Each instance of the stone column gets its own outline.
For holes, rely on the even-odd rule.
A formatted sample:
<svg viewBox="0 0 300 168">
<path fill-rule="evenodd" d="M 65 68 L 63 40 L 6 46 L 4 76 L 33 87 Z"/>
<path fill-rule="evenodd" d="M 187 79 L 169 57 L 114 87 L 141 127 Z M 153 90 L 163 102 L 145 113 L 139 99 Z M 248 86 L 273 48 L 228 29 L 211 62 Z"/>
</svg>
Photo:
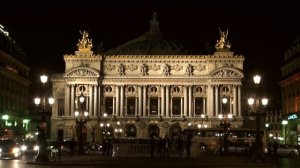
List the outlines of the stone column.
<svg viewBox="0 0 300 168">
<path fill-rule="evenodd" d="M 207 112 L 207 114 L 210 118 L 211 117 L 213 116 L 214 106 L 213 87 L 209 84 L 207 87 L 208 87 L 207 92 L 208 99 L 207 102 L 207 110 L 208 108 Z"/>
<path fill-rule="evenodd" d="M 219 96 L 219 87 L 217 86 L 215 86 L 215 116 L 218 116 L 219 112 L 219 103 L 220 105 Z"/>
<path fill-rule="evenodd" d="M 166 96 L 165 104 L 166 104 L 165 108 L 165 112 L 166 116 L 169 116 L 170 112 L 170 86 L 166 86 L 166 92 L 165 96 Z"/>
<path fill-rule="evenodd" d="M 116 116 L 118 116 L 119 118 L 120 114 L 120 109 L 119 94 L 119 86 L 115 86 L 116 88 L 116 97 L 115 104 Z"/>
<path fill-rule="evenodd" d="M 189 111 L 189 115 L 187 116 L 192 117 L 192 86 L 189 86 L 188 89 L 188 93 L 189 91 L 188 96 L 188 101 L 189 101 L 188 105 Z"/>
<path fill-rule="evenodd" d="M 143 88 L 143 112 L 142 116 L 146 116 L 147 104 L 147 86 L 144 85 Z"/>
<path fill-rule="evenodd" d="M 241 116 L 241 86 L 238 86 L 238 109 L 237 116 Z"/>
<path fill-rule="evenodd" d="M 93 96 L 94 104 L 93 102 L 94 108 L 93 106 L 94 111 L 93 116 L 97 116 L 98 106 L 98 92 L 97 87 L 95 84 L 93 87 L 94 93 L 93 91 Z"/>
<path fill-rule="evenodd" d="M 161 84 L 161 113 L 164 114 L 166 115 L 164 116 L 168 116 L 168 113 L 165 113 L 165 86 L 162 86 Z"/>
<path fill-rule="evenodd" d="M 74 115 L 75 105 L 74 107 L 75 103 L 75 97 L 76 99 L 75 95 L 76 97 L 75 89 L 75 85 L 71 85 L 71 100 L 70 104 L 71 104 L 70 112 L 70 116 L 74 116 Z M 79 103 L 78 101 L 77 104 Z"/>
<path fill-rule="evenodd" d="M 233 116 L 237 116 L 237 93 L 236 92 L 237 86 L 233 86 Z"/>
<path fill-rule="evenodd" d="M 180 114 L 182 117 L 184 114 L 184 99 L 185 98 L 181 97 L 181 101 Z M 174 103 L 174 102 L 173 101 L 173 103 Z"/>
<path fill-rule="evenodd" d="M 121 86 L 121 91 L 120 96 L 121 94 L 120 99 L 120 115 L 121 117 L 125 116 L 124 113 L 124 85 Z"/>
<path fill-rule="evenodd" d="M 97 100 L 98 107 L 98 111 L 96 115 L 101 116 L 102 112 L 103 114 L 105 110 L 103 109 L 104 105 L 104 104 L 100 102 L 103 102 L 104 98 L 104 93 L 102 97 L 101 91 L 102 92 L 101 86 L 98 86 L 98 102 Z"/>
<path fill-rule="evenodd" d="M 184 97 L 184 102 L 183 106 L 184 108 L 184 112 L 183 110 L 184 114 L 182 114 L 186 117 L 187 117 L 187 113 L 188 107 L 187 108 L 188 97 L 187 90 L 187 86 L 185 86 L 183 87 Z"/>
<path fill-rule="evenodd" d="M 138 86 L 138 115 L 141 116 L 142 116 L 142 86 Z"/>
<path fill-rule="evenodd" d="M 206 106 L 206 99 L 207 98 L 203 97 L 203 114 L 207 115 Z"/>
<path fill-rule="evenodd" d="M 69 116 L 71 115 L 70 104 L 70 86 L 67 84 L 65 84 L 65 100 L 64 105 L 65 103 L 64 107 L 65 107 L 64 111 L 64 115 L 66 116 L 70 115 Z"/>
<path fill-rule="evenodd" d="M 94 113 L 93 106 L 93 86 L 91 85 L 89 85 L 89 105 L 88 112 L 89 110 L 89 115 L 92 115 L 92 117 Z"/>
</svg>

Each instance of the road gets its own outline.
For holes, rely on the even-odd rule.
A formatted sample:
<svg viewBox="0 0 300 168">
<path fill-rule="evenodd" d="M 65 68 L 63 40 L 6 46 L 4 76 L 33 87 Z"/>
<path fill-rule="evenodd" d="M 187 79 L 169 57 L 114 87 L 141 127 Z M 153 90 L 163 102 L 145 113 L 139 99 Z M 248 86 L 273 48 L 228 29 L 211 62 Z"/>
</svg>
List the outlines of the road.
<svg viewBox="0 0 300 168">
<path fill-rule="evenodd" d="M 95 167 L 106 168 L 112 167 L 113 168 L 118 167 L 127 168 L 141 167 L 145 168 L 150 167 L 163 167 L 167 168 L 169 167 L 173 168 L 182 167 L 195 167 L 199 165 L 204 165 L 198 167 L 214 168 L 245 167 L 249 168 L 253 167 L 258 168 L 256 167 L 271 168 L 294 168 L 300 166 L 300 157 L 293 158 L 283 157 L 277 158 L 268 162 L 273 164 L 269 164 L 266 166 L 262 164 L 258 165 L 248 164 L 250 163 L 238 165 L 233 164 L 233 165 L 227 164 L 231 161 L 224 161 L 224 164 L 221 162 L 218 163 L 218 161 L 214 163 L 204 162 L 198 162 L 197 159 L 188 160 L 187 158 L 183 158 L 180 160 L 177 158 L 166 159 L 154 158 L 154 161 L 150 158 L 133 158 L 129 159 L 121 158 L 120 160 L 120 164 L 118 165 L 116 160 L 108 159 L 102 159 L 102 161 L 96 163 L 98 164 L 93 164 L 93 162 L 88 162 L 88 155 L 84 162 L 87 164 L 76 165 L 65 165 L 61 166 L 57 165 L 43 165 L 29 164 L 25 164 L 25 161 L 33 161 L 35 156 L 24 156 L 18 160 L 0 160 L 0 168 L 41 168 L 62 167 L 66 168 L 70 167 L 75 168 L 91 168 Z M 212 156 L 215 157 L 220 157 L 218 156 Z M 90 163 L 92 165 L 87 165 Z M 236 158 L 239 159 L 241 158 Z"/>
</svg>

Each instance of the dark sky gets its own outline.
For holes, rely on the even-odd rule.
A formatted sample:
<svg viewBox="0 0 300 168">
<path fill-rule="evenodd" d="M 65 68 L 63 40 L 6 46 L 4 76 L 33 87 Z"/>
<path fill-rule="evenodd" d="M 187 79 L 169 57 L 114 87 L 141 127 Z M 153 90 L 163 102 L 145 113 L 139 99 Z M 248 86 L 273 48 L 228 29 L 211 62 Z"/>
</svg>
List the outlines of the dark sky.
<svg viewBox="0 0 300 168">
<path fill-rule="evenodd" d="M 73 54 L 76 49 L 76 45 L 80 37 L 79 30 L 88 30 L 95 46 L 103 40 L 105 51 L 141 35 L 149 30 L 149 22 L 152 16 L 152 12 L 156 11 L 160 24 L 160 28 L 168 38 L 176 40 L 189 47 L 199 51 L 199 54 L 212 54 L 202 49 L 208 44 L 214 46 L 216 41 L 219 37 L 219 26 L 223 29 L 229 29 L 229 39 L 232 44 L 232 49 L 235 53 L 244 55 L 246 59 L 244 66 L 246 79 L 258 72 L 262 74 L 264 84 L 267 88 L 266 93 L 271 97 L 271 101 L 280 101 L 280 88 L 278 84 L 281 78 L 280 67 L 283 62 L 283 55 L 300 30 L 299 13 L 296 4 L 289 2 L 278 2 L 266 3 L 251 1 L 236 2 L 232 1 L 205 1 L 199 0 L 171 1 L 144 1 L 140 0 L 132 1 L 102 0 L 98 2 L 94 0 L 76 1 L 53 1 L 45 2 L 40 0 L 19 2 L 12 0 L 6 5 L 1 5 L 0 16 L 0 24 L 5 25 L 5 30 L 9 31 L 10 35 L 26 53 L 27 63 L 31 68 L 31 78 L 36 80 L 41 72 L 51 73 L 64 72 L 63 54 Z"/>
</svg>

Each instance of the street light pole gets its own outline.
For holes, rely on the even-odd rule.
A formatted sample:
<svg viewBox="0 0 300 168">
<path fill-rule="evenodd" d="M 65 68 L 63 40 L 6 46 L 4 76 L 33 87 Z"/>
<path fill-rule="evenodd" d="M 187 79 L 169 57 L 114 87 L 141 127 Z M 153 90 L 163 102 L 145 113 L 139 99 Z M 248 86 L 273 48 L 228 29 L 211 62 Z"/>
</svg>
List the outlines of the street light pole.
<svg viewBox="0 0 300 168">
<path fill-rule="evenodd" d="M 118 148 L 117 149 L 117 157 L 119 161 L 120 155 L 120 136 L 122 132 L 122 128 L 120 128 L 120 121 L 117 121 L 117 129 L 116 127 L 115 131 L 117 135 Z"/>
<path fill-rule="evenodd" d="M 83 137 L 82 130 L 85 123 L 86 125 L 88 118 L 88 113 L 85 108 L 85 106 L 83 109 L 83 103 L 85 102 L 85 98 L 81 92 L 81 94 L 79 98 L 80 105 L 79 110 L 75 111 L 75 119 L 76 123 L 78 126 L 78 149 L 77 154 L 80 155 L 84 155 L 85 152 L 84 151 Z"/>
<path fill-rule="evenodd" d="M 47 126 L 45 117 L 47 116 L 45 115 L 50 115 L 51 111 L 46 111 L 46 97 L 44 94 L 43 99 L 41 103 L 41 98 L 37 97 L 33 100 L 37 107 L 38 106 L 41 104 L 41 110 L 39 114 L 41 115 L 41 119 L 38 128 L 38 136 L 39 146 L 39 150 L 38 154 L 36 158 L 36 162 L 49 162 L 48 152 L 47 151 L 46 132 L 46 126 Z M 40 78 L 43 85 L 45 85 L 48 81 L 48 76 L 44 75 L 40 76 Z M 48 100 L 48 104 L 51 106 L 54 102 L 55 101 L 53 97 L 49 97 Z"/>
<path fill-rule="evenodd" d="M 265 107 L 268 103 L 268 99 L 266 98 L 262 98 L 258 96 L 258 97 L 253 98 L 253 97 L 248 98 L 248 103 L 251 108 L 251 112 L 252 112 L 255 114 L 256 118 L 256 133 L 254 153 L 253 160 L 264 160 L 263 151 L 263 145 L 261 131 L 260 126 L 261 120 L 261 116 L 264 115 L 262 109 L 263 111 L 263 107 Z M 258 87 L 260 83 L 261 79 L 262 78 L 258 75 L 255 75 L 253 78 L 255 85 Z"/>
</svg>

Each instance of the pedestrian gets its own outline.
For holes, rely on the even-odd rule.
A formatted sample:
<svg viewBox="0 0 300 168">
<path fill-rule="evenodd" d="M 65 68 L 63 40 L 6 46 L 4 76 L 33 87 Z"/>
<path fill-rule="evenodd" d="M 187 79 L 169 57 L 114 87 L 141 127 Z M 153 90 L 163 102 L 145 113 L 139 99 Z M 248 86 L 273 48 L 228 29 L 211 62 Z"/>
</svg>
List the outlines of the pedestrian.
<svg viewBox="0 0 300 168">
<path fill-rule="evenodd" d="M 158 143 L 158 148 L 160 157 L 162 157 L 163 147 L 163 140 L 160 136 L 159 138 Z"/>
<path fill-rule="evenodd" d="M 277 154 L 277 151 L 279 146 L 277 142 L 278 141 L 274 141 L 273 146 L 273 154 L 276 158 Z"/>
<path fill-rule="evenodd" d="M 75 144 L 74 139 L 73 137 L 70 142 L 69 140 L 70 155 L 71 156 L 73 156 L 74 152 L 74 148 Z"/>
<path fill-rule="evenodd" d="M 185 144 L 186 148 L 187 156 L 188 159 L 190 156 L 190 149 L 192 144 L 191 139 L 191 137 L 189 136 L 187 136 Z"/>
<path fill-rule="evenodd" d="M 182 135 L 179 135 L 177 140 L 178 150 L 179 158 L 181 158 L 183 153 L 183 142 L 184 144 Z"/>
<path fill-rule="evenodd" d="M 107 141 L 105 137 L 102 141 L 102 153 L 104 157 L 106 155 L 107 145 Z"/>
<path fill-rule="evenodd" d="M 150 143 L 150 155 L 152 159 L 154 156 L 155 145 L 155 141 L 154 136 L 151 136 Z"/>
<path fill-rule="evenodd" d="M 168 159 L 169 157 L 169 149 L 171 145 L 170 138 L 169 140 L 168 135 L 165 135 L 165 136 L 163 140 L 163 156 L 166 157 L 166 155 Z"/>
</svg>

